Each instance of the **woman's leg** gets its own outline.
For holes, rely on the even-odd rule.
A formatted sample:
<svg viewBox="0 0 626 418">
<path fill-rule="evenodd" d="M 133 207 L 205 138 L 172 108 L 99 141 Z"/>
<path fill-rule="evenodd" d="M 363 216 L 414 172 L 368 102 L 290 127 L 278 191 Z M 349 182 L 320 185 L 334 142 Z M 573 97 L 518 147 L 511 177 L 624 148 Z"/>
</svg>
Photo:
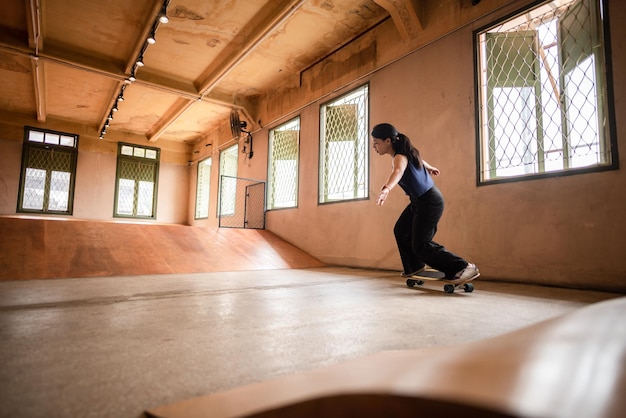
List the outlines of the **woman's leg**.
<svg viewBox="0 0 626 418">
<path fill-rule="evenodd" d="M 433 268 L 445 273 L 446 277 L 452 278 L 458 272 L 464 269 L 469 264 L 464 259 L 448 251 L 441 245 L 433 241 L 434 236 L 437 231 L 437 225 L 443 213 L 444 205 L 443 197 L 437 188 L 434 187 L 419 198 L 412 201 L 411 207 L 415 215 L 412 226 L 412 239 L 413 251 L 417 258 L 421 260 Z"/>
<path fill-rule="evenodd" d="M 414 214 L 410 205 L 408 205 L 396 222 L 394 229 L 394 234 L 400 255 L 403 266 L 403 275 L 409 275 L 418 271 L 424 267 L 424 263 L 418 257 L 413 250 L 412 229 L 414 218 Z"/>
</svg>

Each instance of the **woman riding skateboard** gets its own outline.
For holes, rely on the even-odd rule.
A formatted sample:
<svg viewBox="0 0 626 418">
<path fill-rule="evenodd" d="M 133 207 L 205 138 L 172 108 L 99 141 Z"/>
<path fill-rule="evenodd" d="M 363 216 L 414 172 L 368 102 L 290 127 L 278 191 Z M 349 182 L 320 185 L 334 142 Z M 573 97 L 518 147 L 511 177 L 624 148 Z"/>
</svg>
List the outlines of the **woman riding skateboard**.
<svg viewBox="0 0 626 418">
<path fill-rule="evenodd" d="M 403 266 L 403 276 L 408 277 L 422 272 L 427 265 L 444 273 L 447 279 L 462 283 L 472 281 L 480 275 L 478 268 L 473 264 L 448 251 L 441 245 L 432 240 L 437 230 L 437 224 L 443 213 L 444 205 L 443 196 L 431 178 L 440 174 L 439 170 L 422 159 L 418 151 L 407 136 L 397 131 L 393 125 L 381 122 L 372 129 L 373 149 L 380 155 L 389 154 L 392 158 L 392 171 L 379 193 L 376 204 L 382 206 L 393 188 L 398 184 L 410 198 L 410 202 L 395 224 L 394 233 Z"/>
</svg>

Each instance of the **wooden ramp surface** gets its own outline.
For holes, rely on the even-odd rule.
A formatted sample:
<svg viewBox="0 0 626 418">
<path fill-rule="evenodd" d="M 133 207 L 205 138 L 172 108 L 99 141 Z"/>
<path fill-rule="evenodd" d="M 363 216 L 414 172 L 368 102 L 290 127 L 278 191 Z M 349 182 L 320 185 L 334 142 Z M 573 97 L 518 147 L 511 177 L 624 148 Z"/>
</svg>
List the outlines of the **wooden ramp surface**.
<svg viewBox="0 0 626 418">
<path fill-rule="evenodd" d="M 120 223 L 82 220 L 61 220 L 0 217 L 0 280 L 94 277 L 129 275 L 184 273 L 317 267 L 325 264 L 266 230 L 208 228 L 177 225 Z"/>
<path fill-rule="evenodd" d="M 154 408 L 146 412 L 147 417 L 162 418 L 247 417 L 264 418 L 295 417 L 302 418 L 362 416 L 399 417 L 462 417 L 605 418 L 626 416 L 626 327 L 623 322 L 626 311 L 626 297 L 591 305 L 567 315 L 549 320 L 502 336 L 454 346 L 426 348 L 420 350 L 388 351 L 322 368 L 233 389 Z M 420 332 L 415 328 L 406 332 Z"/>
</svg>

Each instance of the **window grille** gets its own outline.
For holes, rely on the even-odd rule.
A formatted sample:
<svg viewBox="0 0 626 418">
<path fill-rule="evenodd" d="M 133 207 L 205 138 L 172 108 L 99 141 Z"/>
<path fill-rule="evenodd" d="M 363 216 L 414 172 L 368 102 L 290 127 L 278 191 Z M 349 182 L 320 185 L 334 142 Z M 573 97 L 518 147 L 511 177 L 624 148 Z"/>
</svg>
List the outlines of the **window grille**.
<svg viewBox="0 0 626 418">
<path fill-rule="evenodd" d="M 288 208 L 297 206 L 298 182 L 299 146 L 300 118 L 299 117 L 269 131 L 269 138 L 268 190 L 268 209 Z"/>
<path fill-rule="evenodd" d="M 208 218 L 209 212 L 210 186 L 212 159 L 210 157 L 203 160 L 198 163 L 196 197 L 196 202 L 195 219 L 201 219 Z"/>
<path fill-rule="evenodd" d="M 220 205 L 219 220 L 219 227 L 241 228 L 252 229 L 265 229 L 265 190 L 266 184 L 264 181 L 226 176 L 221 176 L 220 201 L 226 204 Z"/>
<path fill-rule="evenodd" d="M 320 107 L 320 139 L 319 202 L 322 203 L 364 198 L 368 197 L 368 117 L 368 86 L 365 85 L 331 102 Z"/>
<path fill-rule="evenodd" d="M 20 191 L 17 212 L 39 213 L 72 214 L 74 186 L 76 171 L 78 135 L 64 133 L 25 127 L 20 185 Z"/>
<path fill-rule="evenodd" d="M 478 118 L 480 144 L 479 163 L 479 182 L 524 177 L 535 177 L 551 173 L 569 173 L 610 168 L 617 164 L 616 155 L 612 155 L 608 100 L 609 90 L 606 74 L 600 0 L 552 0 L 543 3 L 476 34 L 479 96 Z"/>
<path fill-rule="evenodd" d="M 220 152 L 220 189 L 219 202 L 220 214 L 225 215 L 234 214 L 235 210 L 236 188 L 236 179 L 238 167 L 238 145 L 234 145 Z"/>
<path fill-rule="evenodd" d="M 119 217 L 146 218 L 156 219 L 156 208 L 157 186 L 159 163 L 159 149 L 119 143 L 118 148 L 116 192 L 114 216 Z"/>
</svg>

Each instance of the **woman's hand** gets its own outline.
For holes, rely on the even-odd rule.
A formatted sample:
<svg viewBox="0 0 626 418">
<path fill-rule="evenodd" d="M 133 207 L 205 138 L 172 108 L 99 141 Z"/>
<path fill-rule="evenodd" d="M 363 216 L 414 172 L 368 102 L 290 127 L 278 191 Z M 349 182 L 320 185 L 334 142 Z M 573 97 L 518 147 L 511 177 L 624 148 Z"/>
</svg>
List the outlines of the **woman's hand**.
<svg viewBox="0 0 626 418">
<path fill-rule="evenodd" d="M 388 186 L 384 185 L 381 189 L 381 190 L 377 199 L 377 205 L 382 206 L 384 203 L 389 194 L 390 190 Z"/>
<path fill-rule="evenodd" d="M 430 174 L 434 176 L 438 176 L 440 174 L 440 170 L 437 168 L 431 165 L 427 162 L 424 160 L 422 160 L 422 162 L 424 166 Z"/>
<path fill-rule="evenodd" d="M 427 167 L 428 172 L 432 175 L 434 176 L 438 176 L 440 174 L 440 170 L 438 168 L 430 166 L 432 167 L 428 168 Z"/>
</svg>

